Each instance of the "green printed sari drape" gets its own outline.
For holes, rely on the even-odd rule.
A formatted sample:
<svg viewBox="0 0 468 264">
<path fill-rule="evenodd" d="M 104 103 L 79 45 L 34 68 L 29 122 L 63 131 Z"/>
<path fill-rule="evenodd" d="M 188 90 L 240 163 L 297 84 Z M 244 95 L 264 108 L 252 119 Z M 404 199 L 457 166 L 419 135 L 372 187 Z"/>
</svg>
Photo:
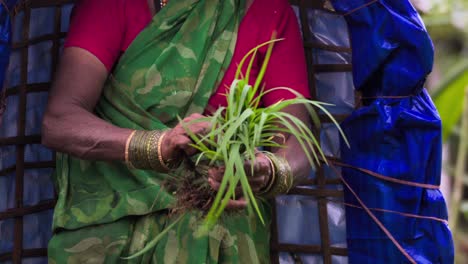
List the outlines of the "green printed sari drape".
<svg viewBox="0 0 468 264">
<path fill-rule="evenodd" d="M 235 46 L 238 27 L 245 10 L 244 0 L 173 0 L 155 16 L 149 26 L 142 31 L 122 56 L 106 84 L 96 108 L 96 115 L 119 127 L 150 130 L 171 127 L 177 123 L 177 117 L 184 117 L 192 113 L 202 113 L 211 95 L 217 87 L 230 63 Z M 56 177 L 59 197 L 54 214 L 54 235 L 49 245 L 49 261 L 57 263 L 85 263 L 84 259 L 91 259 L 91 263 L 114 263 L 144 247 L 145 243 L 178 217 L 168 213 L 175 199 L 160 186 L 168 175 L 144 170 L 131 170 L 121 162 L 106 162 L 81 160 L 66 154 L 58 153 Z M 132 262 L 185 263 L 202 263 L 233 262 L 254 263 L 259 260 L 268 261 L 268 225 L 263 225 L 255 218 L 239 213 L 223 218 L 211 233 L 204 237 L 194 237 L 193 232 L 201 217 L 201 212 L 192 211 L 185 214 L 184 219 L 153 251 Z"/>
</svg>

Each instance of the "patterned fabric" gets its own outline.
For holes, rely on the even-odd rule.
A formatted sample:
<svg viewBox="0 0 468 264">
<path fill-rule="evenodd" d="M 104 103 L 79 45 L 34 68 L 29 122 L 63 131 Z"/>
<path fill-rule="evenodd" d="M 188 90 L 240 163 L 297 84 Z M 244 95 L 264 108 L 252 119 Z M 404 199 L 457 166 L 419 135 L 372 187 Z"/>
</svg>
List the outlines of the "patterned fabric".
<svg viewBox="0 0 468 264">
<path fill-rule="evenodd" d="M 228 66 L 235 46 L 238 27 L 244 13 L 244 0 L 221 1 L 217 0 L 179 0 L 170 2 L 139 35 L 123 55 L 105 86 L 96 110 L 97 115 L 115 125 L 121 127 L 150 130 L 171 127 L 177 123 L 177 117 L 184 117 L 192 113 L 201 113 Z M 168 175 L 149 171 L 128 169 L 122 162 L 101 162 L 80 160 L 65 154 L 58 154 L 56 179 L 59 188 L 59 199 L 55 210 L 53 227 L 56 233 L 49 244 L 49 259 L 53 263 L 117 263 L 119 259 L 142 249 L 147 242 L 175 219 L 167 214 L 175 199 L 160 187 Z M 189 263 L 203 263 L 230 262 L 257 263 L 259 259 L 268 260 L 268 225 L 262 225 L 257 218 L 249 218 L 245 212 L 234 217 L 227 217 L 206 237 L 194 237 L 193 230 L 202 216 L 200 211 L 185 214 L 183 220 L 156 247 L 154 251 L 131 263 L 147 262 L 170 263 L 187 259 Z M 264 215 L 269 216 L 266 206 Z"/>
<path fill-rule="evenodd" d="M 55 235 L 49 243 L 49 264 L 64 263 L 74 264 L 91 263 L 194 263 L 269 263 L 269 229 L 255 219 L 250 219 L 241 214 L 233 213 L 224 216 L 208 235 L 200 237 L 194 234 L 201 218 L 200 212 L 193 212 L 185 214 L 180 222 L 152 249 L 142 256 L 129 260 L 121 259 L 139 251 L 153 238 L 167 226 L 178 219 L 179 215 L 170 215 L 165 210 L 144 216 L 123 218 L 113 223 L 82 228 L 74 231 L 63 231 Z M 265 210 L 264 215 L 269 216 Z"/>
</svg>

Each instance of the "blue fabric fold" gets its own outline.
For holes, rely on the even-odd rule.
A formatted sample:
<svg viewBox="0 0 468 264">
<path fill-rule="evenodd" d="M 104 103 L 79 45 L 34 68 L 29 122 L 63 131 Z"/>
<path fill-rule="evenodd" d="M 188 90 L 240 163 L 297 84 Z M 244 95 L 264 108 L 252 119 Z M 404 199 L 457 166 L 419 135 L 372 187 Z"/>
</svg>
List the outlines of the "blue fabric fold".
<svg viewBox="0 0 468 264">
<path fill-rule="evenodd" d="M 380 0 L 361 9 L 357 9 L 371 0 L 332 0 L 334 7 L 338 12 L 345 14 L 351 36 L 353 51 L 353 75 L 355 87 L 364 95 L 363 106 L 355 111 L 342 125 L 351 147 L 341 144 L 342 159 L 344 163 L 369 170 L 390 177 L 406 181 L 434 185 L 440 185 L 441 165 L 441 123 L 440 118 L 427 92 L 423 87 L 426 77 L 430 73 L 433 63 L 433 45 L 420 17 L 408 0 Z M 454 263 L 454 253 L 452 237 L 447 224 L 447 209 L 443 196 L 439 190 L 404 185 L 381 180 L 352 168 L 343 168 L 343 176 L 367 207 L 384 209 L 419 216 L 432 217 L 440 220 L 426 219 L 388 212 L 373 211 L 377 217 L 417 263 Z M 350 263 L 407 263 L 408 259 L 403 255 L 363 209 L 348 206 L 346 210 L 347 228 L 347 236 Z M 345 202 L 352 205 L 360 205 L 349 189 L 345 188 Z M 402 98 L 381 98 L 386 96 L 402 96 Z"/>
<path fill-rule="evenodd" d="M 4 83 L 6 70 L 8 66 L 11 50 L 11 21 L 9 12 L 9 8 L 7 8 L 6 4 L 0 4 L 0 93 L 3 89 L 3 85 Z"/>
<path fill-rule="evenodd" d="M 381 0 L 346 16 L 352 40 L 354 62 L 359 63 L 353 70 L 355 86 L 368 96 L 377 95 L 413 95 L 419 93 L 427 75 L 432 69 L 434 55 L 432 42 L 419 15 L 407 0 Z M 369 0 L 359 0 L 345 1 L 333 0 L 334 5 L 337 10 L 343 13 L 347 13 L 371 1 Z"/>
</svg>

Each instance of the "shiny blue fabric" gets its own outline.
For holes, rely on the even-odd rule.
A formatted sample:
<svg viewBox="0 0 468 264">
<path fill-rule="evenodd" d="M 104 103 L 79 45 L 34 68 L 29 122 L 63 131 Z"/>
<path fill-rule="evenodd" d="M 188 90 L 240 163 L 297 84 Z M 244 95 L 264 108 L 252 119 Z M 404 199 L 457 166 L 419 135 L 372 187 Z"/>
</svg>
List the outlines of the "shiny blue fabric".
<svg viewBox="0 0 468 264">
<path fill-rule="evenodd" d="M 433 46 L 421 19 L 408 0 L 381 0 L 346 16 L 353 46 L 353 76 L 356 89 L 362 92 L 364 97 L 387 96 L 408 96 L 400 99 L 379 98 L 363 100 L 363 105 L 341 124 L 352 146 L 348 149 L 343 143 L 341 151 L 343 163 L 363 168 L 391 177 L 407 181 L 436 185 L 440 185 L 441 165 L 441 122 L 437 111 L 423 85 L 433 65 Z M 426 189 L 383 181 L 351 168 L 343 168 L 343 177 L 369 208 L 379 208 L 416 215 L 447 219 L 447 209 L 442 195 L 439 190 Z M 404 248 L 407 253 L 418 263 L 454 263 L 454 253 L 452 237 L 446 222 L 404 216 L 393 213 L 373 211 L 378 218 Z M 347 228 L 347 238 L 350 263 L 408 263 L 407 259 L 381 230 L 364 210 L 347 206 L 346 210 Z M 369 2 L 371 0 L 332 0 L 335 10 L 345 14 Z M 349 190 L 345 188 L 345 200 L 347 204 L 360 205 Z"/>
<path fill-rule="evenodd" d="M 5 5 L 0 5 L 0 93 L 3 89 L 3 86 L 5 78 L 5 73 L 8 66 L 11 50 L 11 22 L 9 13 Z"/>
</svg>

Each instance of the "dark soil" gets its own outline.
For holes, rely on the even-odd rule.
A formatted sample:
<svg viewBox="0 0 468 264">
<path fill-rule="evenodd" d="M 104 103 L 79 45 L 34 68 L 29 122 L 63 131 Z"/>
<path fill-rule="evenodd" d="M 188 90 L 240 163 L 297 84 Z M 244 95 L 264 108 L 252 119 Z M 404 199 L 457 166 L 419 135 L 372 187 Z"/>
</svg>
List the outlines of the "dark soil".
<svg viewBox="0 0 468 264">
<path fill-rule="evenodd" d="M 207 212 L 210 208 L 215 197 L 216 193 L 207 182 L 207 166 L 201 165 L 196 166 L 191 162 L 186 162 L 183 166 L 184 168 L 179 171 L 175 177 L 167 181 L 164 186 L 170 192 L 177 198 L 177 203 L 174 209 L 174 212 L 186 211 L 188 210 L 195 209 Z"/>
</svg>

